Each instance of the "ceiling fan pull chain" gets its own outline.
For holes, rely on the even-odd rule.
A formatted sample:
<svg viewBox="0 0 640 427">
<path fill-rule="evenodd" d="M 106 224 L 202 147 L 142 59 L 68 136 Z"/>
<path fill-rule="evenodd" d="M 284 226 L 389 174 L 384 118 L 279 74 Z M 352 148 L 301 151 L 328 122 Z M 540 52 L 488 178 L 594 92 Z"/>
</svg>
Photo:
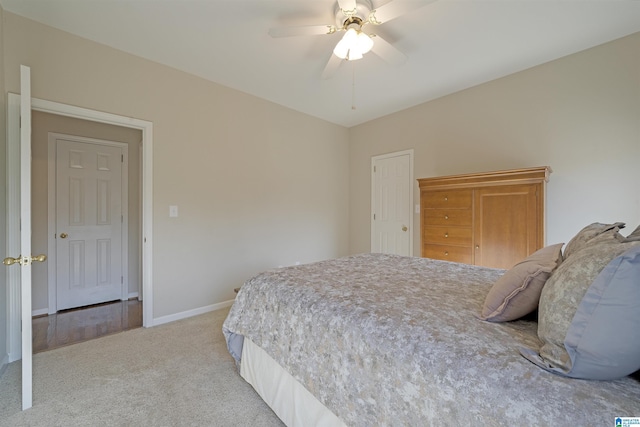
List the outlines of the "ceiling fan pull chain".
<svg viewBox="0 0 640 427">
<path fill-rule="evenodd" d="M 351 108 L 352 110 L 356 110 L 355 99 L 355 63 L 352 61 L 350 61 L 352 66 L 352 104 Z"/>
</svg>

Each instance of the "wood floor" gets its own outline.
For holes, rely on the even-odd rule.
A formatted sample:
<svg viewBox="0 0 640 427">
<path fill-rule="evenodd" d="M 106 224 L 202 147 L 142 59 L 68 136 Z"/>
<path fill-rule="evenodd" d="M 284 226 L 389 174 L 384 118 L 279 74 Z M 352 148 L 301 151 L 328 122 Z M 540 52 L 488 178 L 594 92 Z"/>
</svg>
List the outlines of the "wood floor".
<svg viewBox="0 0 640 427">
<path fill-rule="evenodd" d="M 51 315 L 33 318 L 32 322 L 33 332 L 33 353 L 37 353 L 68 345 L 85 341 L 107 335 L 142 326 L 142 303 L 136 299 L 127 301 L 119 301 L 64 311 Z"/>
</svg>

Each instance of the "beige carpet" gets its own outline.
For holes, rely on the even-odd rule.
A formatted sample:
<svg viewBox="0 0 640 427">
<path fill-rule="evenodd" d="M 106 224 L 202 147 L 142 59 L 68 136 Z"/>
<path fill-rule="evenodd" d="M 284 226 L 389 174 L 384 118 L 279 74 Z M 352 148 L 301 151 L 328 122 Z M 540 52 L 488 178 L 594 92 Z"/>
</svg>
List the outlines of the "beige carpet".
<svg viewBox="0 0 640 427">
<path fill-rule="evenodd" d="M 233 360 L 227 351 L 221 328 L 229 309 L 225 309 L 148 329 L 141 328 L 34 355 L 34 381 L 33 408 L 21 412 L 20 362 L 11 363 L 0 379 L 0 425 L 9 426 L 283 426 L 280 421 L 245 381 L 237 373 Z"/>
</svg>

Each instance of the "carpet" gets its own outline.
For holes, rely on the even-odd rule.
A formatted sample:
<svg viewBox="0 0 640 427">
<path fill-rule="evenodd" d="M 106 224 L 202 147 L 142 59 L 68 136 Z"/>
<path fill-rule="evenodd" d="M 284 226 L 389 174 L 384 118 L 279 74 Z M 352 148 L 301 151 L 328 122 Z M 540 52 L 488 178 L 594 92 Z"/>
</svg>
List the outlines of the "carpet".
<svg viewBox="0 0 640 427">
<path fill-rule="evenodd" d="M 240 426 L 283 426 L 281 422 L 246 382 L 238 374 L 233 360 L 227 351 L 221 328 L 229 308 L 146 329 L 140 328 L 33 355 L 33 408 L 21 412 L 21 383 L 20 361 L 11 363 L 0 379 L 0 426 Z"/>
</svg>

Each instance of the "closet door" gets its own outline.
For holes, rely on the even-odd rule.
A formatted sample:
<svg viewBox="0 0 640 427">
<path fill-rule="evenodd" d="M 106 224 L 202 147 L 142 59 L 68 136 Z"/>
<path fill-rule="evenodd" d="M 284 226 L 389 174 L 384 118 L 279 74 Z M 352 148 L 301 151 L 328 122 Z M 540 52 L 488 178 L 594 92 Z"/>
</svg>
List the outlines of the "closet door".
<svg viewBox="0 0 640 427">
<path fill-rule="evenodd" d="M 542 231 L 543 206 L 541 202 L 542 192 L 540 184 L 524 184 L 522 185 L 504 185 L 477 188 L 474 193 L 474 246 L 475 264 L 490 267 L 508 269 L 543 246 L 541 239 Z"/>
</svg>

